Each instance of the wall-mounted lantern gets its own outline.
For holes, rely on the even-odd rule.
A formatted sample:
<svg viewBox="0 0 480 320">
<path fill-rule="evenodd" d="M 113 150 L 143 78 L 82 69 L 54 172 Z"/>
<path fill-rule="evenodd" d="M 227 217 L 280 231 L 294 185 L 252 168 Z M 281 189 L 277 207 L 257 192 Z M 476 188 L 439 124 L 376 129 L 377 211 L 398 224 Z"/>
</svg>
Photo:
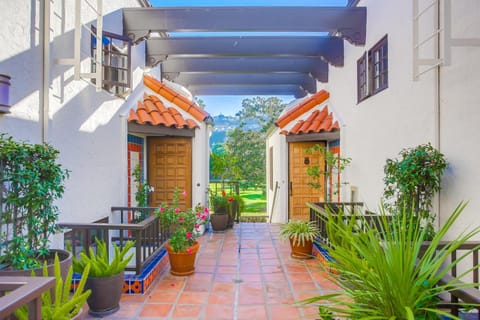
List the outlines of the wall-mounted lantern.
<svg viewBox="0 0 480 320">
<path fill-rule="evenodd" d="M 0 113 L 10 113 L 9 94 L 10 85 L 10 81 L 11 77 L 7 75 L 1 74 L 0 75 Z"/>
</svg>

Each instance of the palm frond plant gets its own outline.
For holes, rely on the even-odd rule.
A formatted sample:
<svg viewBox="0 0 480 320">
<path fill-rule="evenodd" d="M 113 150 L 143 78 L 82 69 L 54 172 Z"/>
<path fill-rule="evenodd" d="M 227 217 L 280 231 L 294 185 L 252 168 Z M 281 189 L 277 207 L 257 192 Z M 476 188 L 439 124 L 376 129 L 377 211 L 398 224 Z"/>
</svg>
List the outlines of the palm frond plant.
<svg viewBox="0 0 480 320">
<path fill-rule="evenodd" d="M 280 231 L 280 235 L 281 239 L 286 240 L 292 239 L 295 244 L 299 244 L 304 245 L 306 241 L 314 241 L 319 235 L 319 231 L 314 222 L 303 221 L 297 220 L 290 220 L 289 222 L 281 226 Z"/>
<path fill-rule="evenodd" d="M 290 220 L 289 222 L 281 226 L 279 235 L 282 240 L 289 240 L 290 242 L 292 252 L 291 256 L 295 258 L 309 258 L 313 257 L 312 254 L 313 243 L 315 239 L 320 235 L 319 231 L 314 222 L 295 220 Z"/>
<path fill-rule="evenodd" d="M 402 219 L 397 223 L 392 223 L 382 206 L 378 226 L 372 226 L 355 214 L 347 216 L 343 213 L 331 214 L 326 218 L 327 234 L 331 242 L 330 254 L 333 259 L 330 266 L 338 271 L 332 275 L 333 281 L 341 288 L 341 292 L 311 298 L 303 301 L 303 303 L 321 302 L 319 313 L 321 319 L 405 319 L 409 320 L 420 319 L 439 319 L 442 314 L 453 319 L 459 319 L 443 310 L 437 309 L 438 295 L 469 287 L 473 287 L 479 284 L 456 282 L 478 266 L 465 271 L 462 275 L 445 284 L 439 284 L 440 279 L 469 254 L 467 253 L 452 261 L 449 260 L 452 253 L 464 243 L 480 233 L 480 227 L 461 234 L 439 250 L 439 244 L 465 207 L 466 203 L 460 203 L 445 223 L 434 236 L 426 248 L 422 249 L 427 231 L 411 213 L 402 212 Z"/>
</svg>

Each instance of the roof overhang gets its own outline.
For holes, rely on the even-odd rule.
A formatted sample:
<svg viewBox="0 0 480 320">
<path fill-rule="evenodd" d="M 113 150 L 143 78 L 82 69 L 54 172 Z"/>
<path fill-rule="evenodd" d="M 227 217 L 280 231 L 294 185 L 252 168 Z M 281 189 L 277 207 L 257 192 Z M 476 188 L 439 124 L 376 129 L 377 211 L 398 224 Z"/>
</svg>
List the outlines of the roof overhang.
<svg viewBox="0 0 480 320">
<path fill-rule="evenodd" d="M 317 6 L 305 7 L 278 6 L 280 7 L 182 7 L 160 8 L 124 8 L 124 29 L 126 34 L 136 42 L 149 36 L 150 32 L 164 33 L 169 32 L 296 32 L 328 32 L 339 36 L 355 45 L 364 45 L 366 36 L 366 7 L 325 7 Z"/>
<path fill-rule="evenodd" d="M 316 7 L 191 7 L 159 8 L 124 8 L 124 33 L 137 42 L 146 39 L 146 64 L 150 66 L 161 64 L 162 77 L 185 86 L 195 95 L 291 95 L 301 97 L 317 91 L 317 81 L 328 82 L 328 64 L 335 66 L 343 66 L 344 52 L 344 39 L 355 45 L 365 44 L 366 28 L 366 7 Z M 242 32 L 242 36 L 232 36 L 236 32 Z M 181 32 L 189 32 L 186 37 Z"/>
</svg>

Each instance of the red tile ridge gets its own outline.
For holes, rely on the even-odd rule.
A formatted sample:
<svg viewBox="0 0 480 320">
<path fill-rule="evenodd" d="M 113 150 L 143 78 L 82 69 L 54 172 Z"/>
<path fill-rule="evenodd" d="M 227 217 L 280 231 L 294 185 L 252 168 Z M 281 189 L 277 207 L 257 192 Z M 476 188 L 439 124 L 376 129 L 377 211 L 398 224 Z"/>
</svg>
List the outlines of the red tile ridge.
<svg viewBox="0 0 480 320">
<path fill-rule="evenodd" d="M 315 110 L 304 120 L 302 119 L 297 121 L 290 130 L 282 130 L 280 134 L 287 134 L 285 135 L 293 134 L 318 133 L 323 131 L 328 132 L 334 131 L 340 129 L 338 121 L 334 121 L 333 117 L 333 113 L 328 111 L 328 106 L 326 106 L 321 110 Z"/>
<path fill-rule="evenodd" d="M 285 114 L 276 120 L 275 123 L 278 127 L 282 128 L 292 121 L 296 119 L 300 116 L 313 108 L 319 104 L 325 101 L 329 98 L 329 94 L 326 90 L 321 90 L 313 95 L 307 100 L 294 107 Z"/>
<path fill-rule="evenodd" d="M 146 86 L 155 92 L 159 94 L 167 100 L 175 104 L 193 116 L 197 121 L 203 121 L 210 117 L 208 113 L 199 107 L 195 102 L 190 100 L 181 94 L 164 83 L 146 74 L 144 76 L 144 82 Z"/>
</svg>

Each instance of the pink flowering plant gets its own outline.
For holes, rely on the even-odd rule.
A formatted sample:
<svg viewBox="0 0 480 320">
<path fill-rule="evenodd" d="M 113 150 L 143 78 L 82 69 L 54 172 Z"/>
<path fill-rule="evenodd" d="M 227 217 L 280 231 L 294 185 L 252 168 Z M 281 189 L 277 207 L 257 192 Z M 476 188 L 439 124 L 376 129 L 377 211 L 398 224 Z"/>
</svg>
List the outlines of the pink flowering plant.
<svg viewBox="0 0 480 320">
<path fill-rule="evenodd" d="M 162 224 L 165 228 L 170 230 L 170 234 L 169 241 L 171 246 L 175 252 L 189 252 L 189 249 L 195 242 L 200 233 L 196 231 L 207 221 L 209 213 L 208 208 L 198 205 L 194 208 L 189 208 L 186 210 L 180 210 L 179 203 L 180 196 L 186 196 L 186 191 L 181 192 L 177 187 L 174 191 L 173 200 L 171 205 L 163 204 L 156 210 L 156 213 L 159 217 Z"/>
</svg>

